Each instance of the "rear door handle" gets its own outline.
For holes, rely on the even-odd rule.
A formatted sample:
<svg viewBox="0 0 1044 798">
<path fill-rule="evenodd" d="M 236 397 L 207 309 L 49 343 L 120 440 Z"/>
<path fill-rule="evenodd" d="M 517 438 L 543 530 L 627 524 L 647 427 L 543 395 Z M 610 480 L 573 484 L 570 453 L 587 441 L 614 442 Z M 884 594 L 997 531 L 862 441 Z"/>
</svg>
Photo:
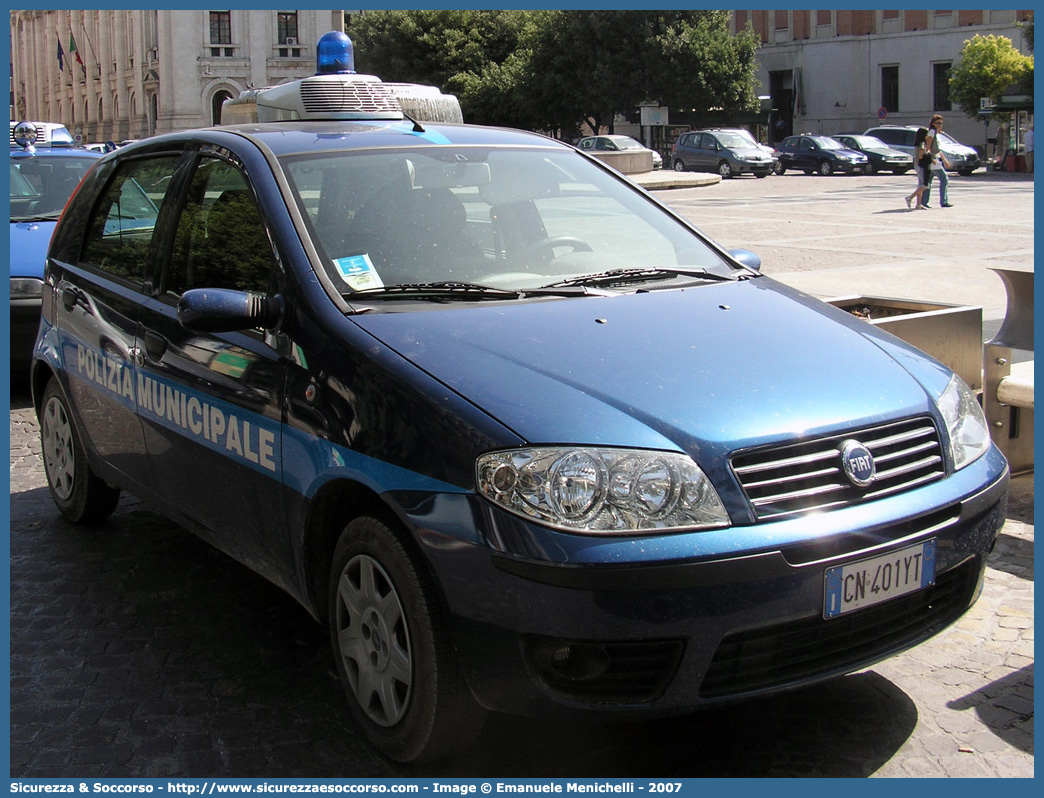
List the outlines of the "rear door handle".
<svg viewBox="0 0 1044 798">
<path fill-rule="evenodd" d="M 62 291 L 62 302 L 64 307 L 67 311 L 71 311 L 81 300 L 82 296 L 81 292 L 70 286 L 65 286 Z"/>
<path fill-rule="evenodd" d="M 145 350 L 151 360 L 158 361 L 162 358 L 168 346 L 168 341 L 161 335 L 152 331 L 147 331 L 144 335 L 144 344 Z"/>
</svg>

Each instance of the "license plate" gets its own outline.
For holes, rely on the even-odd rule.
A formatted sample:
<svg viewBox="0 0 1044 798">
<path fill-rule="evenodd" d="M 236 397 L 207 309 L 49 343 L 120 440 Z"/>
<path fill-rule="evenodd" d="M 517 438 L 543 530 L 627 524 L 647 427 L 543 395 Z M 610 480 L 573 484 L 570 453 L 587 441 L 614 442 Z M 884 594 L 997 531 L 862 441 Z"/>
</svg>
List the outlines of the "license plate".
<svg viewBox="0 0 1044 798">
<path fill-rule="evenodd" d="M 880 556 L 827 569 L 825 576 L 824 618 L 831 618 L 911 593 L 934 584 L 936 541 L 932 539 L 922 543 Z"/>
</svg>

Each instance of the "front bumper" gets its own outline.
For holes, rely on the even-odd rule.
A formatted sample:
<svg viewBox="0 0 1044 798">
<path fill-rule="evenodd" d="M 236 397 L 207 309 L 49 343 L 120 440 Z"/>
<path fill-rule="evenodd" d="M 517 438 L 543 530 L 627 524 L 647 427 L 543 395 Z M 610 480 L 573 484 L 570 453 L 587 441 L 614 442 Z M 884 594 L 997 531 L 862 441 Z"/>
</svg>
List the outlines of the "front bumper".
<svg viewBox="0 0 1044 798">
<path fill-rule="evenodd" d="M 1005 518 L 1008 472 L 1003 457 L 993 450 L 978 462 L 941 482 L 895 497 L 831 513 L 831 523 L 801 542 L 792 532 L 802 519 L 726 530 L 733 535 L 749 535 L 761 544 L 743 553 L 705 557 L 646 558 L 641 541 L 617 541 L 582 552 L 569 550 L 572 536 L 534 531 L 529 524 L 472 498 L 470 512 L 496 551 L 422 534 L 451 609 L 453 633 L 463 672 L 477 700 L 488 708 L 520 714 L 551 715 L 561 711 L 670 714 L 713 703 L 790 688 L 855 670 L 921 642 L 957 619 L 978 597 L 988 553 Z M 825 569 L 906 547 L 931 538 L 937 541 L 936 583 L 932 587 L 829 620 L 823 619 Z M 685 548 L 686 534 L 659 541 L 659 547 Z"/>
<path fill-rule="evenodd" d="M 10 305 L 11 372 L 27 372 L 31 362 L 40 321 L 42 301 L 40 297 L 23 299 L 12 299 Z"/>
</svg>

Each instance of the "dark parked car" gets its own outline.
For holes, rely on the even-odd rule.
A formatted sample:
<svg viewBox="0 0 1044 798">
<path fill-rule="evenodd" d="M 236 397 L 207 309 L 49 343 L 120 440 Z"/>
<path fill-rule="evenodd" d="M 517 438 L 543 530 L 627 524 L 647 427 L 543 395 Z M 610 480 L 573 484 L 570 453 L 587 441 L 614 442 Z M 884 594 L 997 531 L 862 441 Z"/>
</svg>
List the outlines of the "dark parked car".
<svg viewBox="0 0 1044 798">
<path fill-rule="evenodd" d="M 65 127 L 52 123 L 23 123 L 12 125 L 12 143 L 9 160 L 10 184 L 10 305 L 11 367 L 13 373 L 27 374 L 39 323 L 47 247 L 59 216 L 82 177 L 101 155 L 74 147 L 72 138 Z"/>
<path fill-rule="evenodd" d="M 349 64 L 343 33 L 321 39 L 319 74 L 258 94 L 258 123 L 165 134 L 115 150 L 91 169 L 57 226 L 50 248 L 32 382 L 49 493 L 70 522 L 101 524 L 128 490 L 281 587 L 328 627 L 337 671 L 359 728 L 389 757 L 405 761 L 435 758 L 467 743 L 487 709 L 559 718 L 671 714 L 785 690 L 865 667 L 923 641 L 956 620 L 976 600 L 1005 509 L 1008 472 L 973 393 L 951 370 L 878 328 L 761 275 L 755 254 L 724 250 L 607 165 L 564 143 L 526 132 L 404 118 L 397 97 L 371 77 L 328 71 L 329 63 Z M 147 186 L 153 219 L 125 220 L 122 208 Z"/>
<path fill-rule="evenodd" d="M 750 133 L 744 130 L 713 129 L 688 132 L 680 135 L 673 146 L 672 157 L 673 168 L 677 171 L 717 172 L 724 179 L 740 174 L 753 174 L 761 179 L 772 173 L 775 159 L 770 150 L 759 145 Z"/>
<path fill-rule="evenodd" d="M 867 166 L 868 173 L 874 174 L 884 170 L 900 176 L 913 169 L 913 157 L 909 154 L 891 148 L 879 139 L 873 136 L 846 134 L 840 134 L 833 137 L 843 145 L 849 149 L 863 153 L 869 159 Z"/>
<path fill-rule="evenodd" d="M 825 136 L 802 134 L 785 138 L 777 148 L 779 160 L 776 172 L 782 174 L 789 169 L 802 171 L 808 175 L 814 174 L 829 175 L 835 172 L 851 173 L 863 173 L 868 167 L 869 160 L 865 154 L 847 148 L 835 139 Z"/>
</svg>

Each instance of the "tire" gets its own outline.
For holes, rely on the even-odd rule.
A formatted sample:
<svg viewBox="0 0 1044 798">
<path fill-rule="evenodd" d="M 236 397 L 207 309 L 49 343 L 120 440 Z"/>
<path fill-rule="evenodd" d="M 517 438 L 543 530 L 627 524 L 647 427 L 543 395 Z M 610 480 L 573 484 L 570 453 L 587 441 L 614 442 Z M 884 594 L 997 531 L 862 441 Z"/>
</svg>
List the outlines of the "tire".
<svg viewBox="0 0 1044 798">
<path fill-rule="evenodd" d="M 733 175 L 733 170 L 728 161 L 722 160 L 718 165 L 718 173 L 722 179 L 730 179 Z"/>
<path fill-rule="evenodd" d="M 896 175 L 901 176 L 907 174 L 910 170 L 908 169 L 903 168 L 901 169 L 897 169 L 892 172 Z"/>
<path fill-rule="evenodd" d="M 764 178 L 768 176 L 771 172 L 758 171 L 760 172 L 754 172 L 756 178 Z"/>
<path fill-rule="evenodd" d="M 673 164 L 673 168 L 675 172 L 685 172 L 686 168 L 684 162 L 680 159 L 675 159 Z"/>
<path fill-rule="evenodd" d="M 809 176 L 815 174 L 815 170 L 811 170 L 805 169 L 803 171 L 806 176 Z"/>
<path fill-rule="evenodd" d="M 43 394 L 40 415 L 41 441 L 45 472 L 51 496 L 61 513 L 74 524 L 89 524 L 101 522 L 111 515 L 117 506 L 120 495 L 119 489 L 109 485 L 92 471 L 66 400 L 56 381 L 52 379 L 47 385 Z"/>
<path fill-rule="evenodd" d="M 864 168 L 864 174 L 869 175 L 875 175 L 879 172 L 877 165 L 870 161 Z"/>
<path fill-rule="evenodd" d="M 773 170 L 776 175 L 783 175 L 786 171 L 786 167 L 780 162 L 778 162 L 774 165 Z"/>
<path fill-rule="evenodd" d="M 376 518 L 365 517 L 354 520 L 345 528 L 334 551 L 329 578 L 329 623 L 336 670 L 347 695 L 351 712 L 375 748 L 398 762 L 434 761 L 465 745 L 481 731 L 484 714 L 472 697 L 461 676 L 440 599 L 425 566 L 390 527 Z"/>
<path fill-rule="evenodd" d="M 833 167 L 829 161 L 824 160 L 819 164 L 818 169 L 818 173 L 823 176 L 830 176 L 833 172 Z"/>
<path fill-rule="evenodd" d="M 967 177 L 971 175 L 973 172 L 973 170 L 960 170 L 959 169 L 958 174 L 963 177 Z"/>
</svg>

